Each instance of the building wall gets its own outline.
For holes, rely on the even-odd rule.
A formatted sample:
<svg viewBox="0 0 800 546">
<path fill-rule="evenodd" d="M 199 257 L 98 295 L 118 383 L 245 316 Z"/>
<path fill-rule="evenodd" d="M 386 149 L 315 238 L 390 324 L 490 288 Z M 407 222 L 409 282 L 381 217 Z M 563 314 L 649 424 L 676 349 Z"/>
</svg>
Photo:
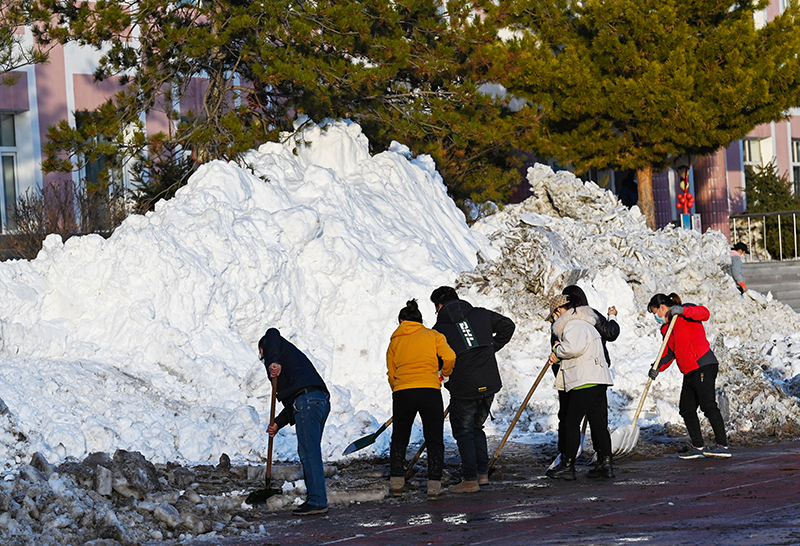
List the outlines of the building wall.
<svg viewBox="0 0 800 546">
<path fill-rule="evenodd" d="M 0 86 L 0 114 L 14 116 L 16 147 L 0 147 L 0 151 L 4 156 L 13 155 L 15 168 L 14 190 L 17 198 L 27 191 L 43 191 L 47 199 L 54 191 L 71 192 L 73 183 L 80 183 L 81 173 L 42 173 L 43 147 L 50 127 L 66 121 L 75 128 L 75 111 L 94 109 L 121 90 L 118 77 L 96 82 L 93 75 L 103 52 L 73 44 L 55 47 L 50 51 L 48 64 L 23 67 L 12 74 L 19 79 L 11 86 Z M 143 120 L 148 136 L 159 132 L 170 133 L 174 131 L 174 126 L 166 114 L 166 108 L 152 110 Z M 9 215 L 3 192 L 5 177 L 0 185 L 0 233 L 9 229 Z M 183 107 L 183 112 L 202 104 L 202 95 L 191 98 L 191 104 Z M 31 29 L 24 29 L 23 46 L 29 46 L 32 42 Z M 123 173 L 125 184 L 129 184 L 127 173 Z M 168 105 L 169 109 L 182 105 Z M 204 88 L 196 86 L 199 93 Z"/>
<path fill-rule="evenodd" d="M 720 150 L 713 155 L 700 158 L 693 167 L 695 184 L 695 209 L 701 216 L 703 230 L 712 229 L 720 231 L 729 237 L 729 217 L 730 211 L 727 179 L 725 150 Z"/>
</svg>

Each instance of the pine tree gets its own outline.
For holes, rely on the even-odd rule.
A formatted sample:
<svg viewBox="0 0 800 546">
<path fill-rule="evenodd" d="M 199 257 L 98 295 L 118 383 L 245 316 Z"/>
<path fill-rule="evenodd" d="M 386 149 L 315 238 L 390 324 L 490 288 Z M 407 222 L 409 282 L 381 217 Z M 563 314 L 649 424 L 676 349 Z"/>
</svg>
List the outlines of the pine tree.
<svg viewBox="0 0 800 546">
<path fill-rule="evenodd" d="M 800 210 L 800 196 L 793 194 L 791 183 L 786 175 L 781 175 L 778 171 L 776 163 L 773 161 L 767 165 L 758 167 L 746 166 L 745 173 L 747 206 L 746 213 L 765 213 Z"/>
<path fill-rule="evenodd" d="M 30 3 L 26 0 L 0 0 L 0 85 L 12 85 L 18 79 L 10 73 L 27 65 L 46 62 L 48 57 L 48 49 L 34 45 L 26 46 L 23 42 L 24 33 L 18 31 L 24 30 L 24 26 L 35 20 L 38 14 L 32 12 Z"/>
<path fill-rule="evenodd" d="M 518 180 L 518 151 L 512 147 L 522 126 L 503 101 L 478 90 L 487 80 L 488 68 L 479 53 L 481 47 L 495 40 L 498 17 L 476 17 L 476 9 L 490 15 L 495 9 L 490 1 L 382 0 L 322 0 L 311 2 L 291 0 L 205 0 L 193 3 L 168 0 L 109 0 L 93 3 L 76 0 L 39 0 L 42 6 L 59 16 L 38 34 L 40 40 L 76 41 L 83 45 L 107 48 L 95 76 L 99 79 L 118 77 L 123 85 L 111 105 L 97 111 L 96 123 L 79 136 L 65 123 L 51 131 L 46 168 L 62 170 L 77 167 L 77 159 L 92 160 L 95 153 L 89 134 L 99 131 L 116 146 L 122 162 L 133 157 L 143 157 L 150 141 L 140 125 L 141 114 L 162 110 L 178 125 L 175 133 L 158 137 L 191 152 L 199 163 L 218 158 L 235 158 L 246 150 L 293 129 L 292 122 L 301 113 L 318 122 L 327 117 L 357 120 L 375 147 L 383 150 L 393 139 L 408 146 L 415 153 L 431 154 L 456 201 L 503 199 Z M 193 80 L 206 83 L 201 110 L 181 118 L 171 105 L 186 98 Z"/>
<path fill-rule="evenodd" d="M 542 122 L 532 127 L 530 145 L 541 155 L 555 157 L 581 171 L 593 168 L 636 169 L 639 186 L 639 204 L 651 227 L 656 227 L 652 193 L 652 172 L 667 167 L 671 159 L 682 154 L 707 155 L 744 136 L 759 124 L 783 118 L 790 108 L 800 104 L 800 22 L 797 1 L 790 0 L 783 14 L 763 26 L 754 24 L 754 12 L 767 7 L 768 0 L 518 0 L 511 8 L 510 28 L 516 31 L 510 41 L 491 49 L 495 76 L 513 95 L 527 99 L 528 108 L 542 115 Z"/>
<path fill-rule="evenodd" d="M 794 254 L 796 232 L 794 228 L 794 222 L 791 215 L 784 216 L 780 222 L 777 215 L 767 214 L 785 211 L 795 211 L 800 210 L 800 196 L 794 194 L 788 176 L 779 174 L 776 163 L 773 161 L 766 166 L 754 167 L 748 165 L 745 170 L 747 206 L 746 213 L 750 214 L 759 213 L 767 213 L 761 219 L 755 218 L 753 222 L 761 227 L 764 246 L 772 256 L 790 256 Z"/>
</svg>

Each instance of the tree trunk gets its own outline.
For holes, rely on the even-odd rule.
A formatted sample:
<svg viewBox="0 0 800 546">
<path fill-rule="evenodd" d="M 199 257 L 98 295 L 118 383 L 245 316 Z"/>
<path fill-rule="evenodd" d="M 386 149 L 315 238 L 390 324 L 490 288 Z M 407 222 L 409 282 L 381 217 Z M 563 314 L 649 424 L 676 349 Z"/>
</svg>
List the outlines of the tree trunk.
<svg viewBox="0 0 800 546">
<path fill-rule="evenodd" d="M 646 219 L 647 226 L 655 231 L 656 227 L 656 222 L 653 195 L 652 172 L 652 167 L 650 165 L 637 169 L 638 191 L 638 200 L 637 204 Z"/>
</svg>

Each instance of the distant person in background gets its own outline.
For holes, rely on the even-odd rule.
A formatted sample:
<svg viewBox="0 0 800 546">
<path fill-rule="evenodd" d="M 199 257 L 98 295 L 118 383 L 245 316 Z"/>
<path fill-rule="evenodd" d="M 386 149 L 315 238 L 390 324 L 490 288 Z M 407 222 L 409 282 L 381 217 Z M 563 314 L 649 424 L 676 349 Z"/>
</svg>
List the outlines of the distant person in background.
<svg viewBox="0 0 800 546">
<path fill-rule="evenodd" d="M 409 300 L 398 316 L 399 325 L 392 335 L 386 356 L 388 381 L 392 390 L 393 410 L 393 428 L 390 452 L 390 493 L 394 496 L 400 496 L 404 487 L 405 459 L 413 423 L 418 412 L 421 418 L 428 457 L 428 472 L 427 493 L 429 500 L 435 500 L 442 497 L 441 482 L 444 459 L 443 425 L 444 421 L 440 378 L 450 377 L 456 358 L 444 335 L 423 325 L 423 319 L 416 300 Z"/>
<path fill-rule="evenodd" d="M 724 422 L 716 400 L 715 382 L 718 372 L 719 364 L 708 342 L 702 322 L 707 321 L 710 317 L 710 312 L 706 307 L 687 303 L 682 305 L 681 298 L 673 293 L 668 296 L 663 294 L 654 294 L 648 305 L 648 310 L 652 313 L 661 330 L 662 336 L 666 335 L 670 321 L 674 316 L 676 321 L 657 369 L 650 368 L 648 374 L 651 379 L 655 380 L 659 372 L 669 367 L 674 359 L 684 376 L 679 402 L 679 412 L 683 418 L 693 446 L 679 457 L 686 459 L 709 457 L 727 458 L 731 456 L 728 446 Z M 704 442 L 697 410 L 699 406 L 713 428 L 716 444 L 706 449 Z"/>
<path fill-rule="evenodd" d="M 291 512 L 295 515 L 306 515 L 323 514 L 328 512 L 324 470 L 321 452 L 321 442 L 324 426 L 330 411 L 329 393 L 324 382 L 309 359 L 297 347 L 281 336 L 277 329 L 269 328 L 259 342 L 259 352 L 270 378 L 277 377 L 277 398 L 285 407 L 267 429 L 268 434 L 274 437 L 280 429 L 287 425 L 296 425 L 297 449 L 302 466 L 307 495 L 306 502 Z"/>
<path fill-rule="evenodd" d="M 461 460 L 462 481 L 448 489 L 453 493 L 472 493 L 480 491 L 480 485 L 488 485 L 488 448 L 483 426 L 489 414 L 494 395 L 499 391 L 502 385 L 495 354 L 510 341 L 515 329 L 514 323 L 508 318 L 496 312 L 479 307 L 475 307 L 459 298 L 454 288 L 443 285 L 433 291 L 430 298 L 436 308 L 437 320 L 433 328 L 445 335 L 448 345 L 456 352 L 456 362 L 449 381 L 445 385 L 450 393 L 450 421 L 453 435 L 456 440 Z"/>
<path fill-rule="evenodd" d="M 743 264 L 741 258 L 744 254 L 749 254 L 748 248 L 745 243 L 739 242 L 732 247 L 731 254 L 731 262 L 730 273 L 737 285 L 738 289 L 742 295 L 746 290 L 746 287 L 743 272 Z"/>
<path fill-rule="evenodd" d="M 606 363 L 611 367 L 611 362 L 607 347 L 607 342 L 614 342 L 620 334 L 620 327 L 616 321 L 617 311 L 615 306 L 610 306 L 607 311 L 607 317 L 594 308 L 589 308 L 594 316 L 594 327 L 600 335 Z M 610 452 L 605 454 L 598 453 L 596 468 L 588 472 L 587 476 L 591 478 L 603 477 L 608 478 L 615 477 L 612 464 L 612 456 Z M 562 428 L 565 422 L 570 392 L 559 388 L 558 435 L 558 449 L 560 454 L 564 452 Z M 562 294 L 567 296 L 570 306 L 577 307 L 589 306 L 585 293 L 578 285 L 569 285 L 562 290 Z M 551 327 L 551 347 L 555 346 L 558 339 L 555 333 Z M 554 374 L 558 375 L 560 365 L 557 361 L 552 366 Z M 603 445 L 596 440 L 592 429 L 593 445 Z"/>
</svg>

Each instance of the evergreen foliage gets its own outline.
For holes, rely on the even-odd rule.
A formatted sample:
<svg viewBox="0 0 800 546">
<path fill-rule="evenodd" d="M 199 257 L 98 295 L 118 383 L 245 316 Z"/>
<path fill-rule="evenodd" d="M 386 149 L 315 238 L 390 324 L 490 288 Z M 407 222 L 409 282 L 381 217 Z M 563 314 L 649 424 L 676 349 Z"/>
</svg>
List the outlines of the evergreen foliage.
<svg viewBox="0 0 800 546">
<path fill-rule="evenodd" d="M 24 34 L 20 32 L 24 27 L 44 14 L 32 11 L 32 6 L 30 0 L 0 0 L 0 85 L 12 85 L 17 81 L 17 77 L 10 73 L 27 65 L 46 62 L 48 58 L 48 48 L 37 45 L 26 46 L 23 42 Z"/>
<path fill-rule="evenodd" d="M 195 162 L 172 143 L 156 140 L 150 143 L 148 156 L 134 165 L 132 174 L 134 181 L 133 193 L 141 213 L 154 209 L 155 203 L 162 199 L 170 199 L 180 187 L 184 186 L 197 167 Z"/>
<path fill-rule="evenodd" d="M 789 0 L 783 13 L 759 28 L 754 21 L 754 12 L 766 8 L 768 0 L 519 0 L 511 5 L 510 26 L 516 32 L 506 44 L 491 49 L 495 77 L 514 95 L 528 100 L 528 108 L 543 116 L 541 122 L 532 127 L 530 145 L 539 155 L 554 157 L 580 171 L 596 168 L 636 169 L 639 186 L 639 205 L 652 228 L 656 225 L 652 199 L 652 171 L 668 166 L 671 159 L 682 154 L 707 155 L 744 136 L 758 124 L 784 118 L 790 107 L 800 105 L 800 21 L 797 1 Z"/>
<path fill-rule="evenodd" d="M 745 192 L 747 199 L 746 213 L 750 214 L 759 213 L 772 213 L 786 211 L 800 211 L 800 196 L 794 194 L 788 176 L 779 174 L 775 160 L 767 165 L 759 167 L 746 166 L 745 172 L 746 180 L 746 188 Z M 777 215 L 753 219 L 756 225 L 760 225 L 763 238 L 763 243 L 769 253 L 774 257 L 782 256 L 794 256 L 795 246 L 795 227 L 792 215 L 781 216 L 780 223 Z"/>
<path fill-rule="evenodd" d="M 456 201 L 504 199 L 518 180 L 519 155 L 513 145 L 532 122 L 535 112 L 513 114 L 502 100 L 478 90 L 488 79 L 488 69 L 480 49 L 495 40 L 500 19 L 492 2 L 484 0 L 367 0 L 322 0 L 311 2 L 291 0 L 209 0 L 179 3 L 172 0 L 108 0 L 92 3 L 75 0 L 36 0 L 57 17 L 36 32 L 41 41 L 73 42 L 105 50 L 95 76 L 100 80 L 116 77 L 122 86 L 110 105 L 97 111 L 97 125 L 118 148 L 119 162 L 145 157 L 152 137 L 145 135 L 141 123 L 142 114 L 169 118 L 172 130 L 157 139 L 191 152 L 198 164 L 217 158 L 235 159 L 246 150 L 279 137 L 280 131 L 291 131 L 299 113 L 319 122 L 326 118 L 343 118 L 357 121 L 378 151 L 394 140 L 406 145 L 415 153 L 430 153 Z M 89 138 L 82 140 L 63 124 L 51 131 L 46 169 L 61 171 L 78 167 L 78 157 L 92 160 L 96 152 Z"/>
<path fill-rule="evenodd" d="M 746 188 L 745 192 L 747 200 L 746 213 L 764 213 L 796 210 L 800 210 L 800 196 L 793 194 L 791 183 L 786 175 L 781 175 L 778 171 L 776 163 L 773 161 L 765 166 L 753 167 L 747 164 L 745 171 Z"/>
</svg>

